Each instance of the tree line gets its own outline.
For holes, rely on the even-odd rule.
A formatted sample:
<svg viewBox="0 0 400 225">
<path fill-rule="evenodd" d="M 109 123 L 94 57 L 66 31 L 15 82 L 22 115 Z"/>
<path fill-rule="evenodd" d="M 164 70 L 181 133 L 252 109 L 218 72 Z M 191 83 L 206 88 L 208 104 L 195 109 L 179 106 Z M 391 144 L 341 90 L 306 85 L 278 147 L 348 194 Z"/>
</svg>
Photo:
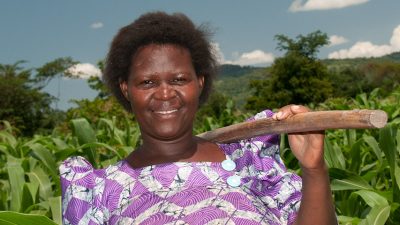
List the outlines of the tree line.
<svg viewBox="0 0 400 225">
<path fill-rule="evenodd" d="M 379 87 L 383 93 L 389 94 L 400 82 L 400 63 L 388 60 L 378 61 L 367 60 L 363 63 L 350 63 L 342 66 L 340 62 L 326 62 L 317 58 L 318 50 L 329 42 L 326 34 L 320 31 L 316 31 L 306 35 L 299 35 L 293 38 L 283 35 L 276 35 L 277 49 L 284 52 L 283 56 L 276 59 L 270 67 L 262 69 L 257 69 L 257 73 L 264 72 L 255 79 L 250 80 L 248 86 L 244 87 L 241 82 L 230 87 L 226 86 L 222 89 L 232 89 L 233 95 L 240 95 L 247 91 L 252 93 L 244 99 L 244 107 L 238 106 L 233 96 L 226 95 L 223 90 L 215 90 L 210 99 L 211 100 L 200 109 L 196 122 L 202 123 L 209 118 L 216 118 L 222 121 L 222 125 L 227 125 L 233 121 L 223 114 L 228 110 L 235 114 L 244 114 L 261 110 L 267 107 L 272 109 L 289 104 L 295 104 L 314 105 L 332 98 L 341 98 L 352 97 L 364 92 L 369 92 Z M 0 120 L 8 120 L 23 136 L 32 136 L 36 133 L 49 133 L 56 127 L 68 130 L 66 122 L 74 118 L 83 117 L 95 122 L 100 118 L 125 115 L 121 118 L 132 120 L 133 116 L 129 115 L 120 107 L 109 93 L 99 77 L 92 77 L 88 79 L 88 86 L 97 91 L 99 96 L 92 100 L 72 100 L 77 106 L 65 112 L 52 108 L 51 104 L 58 99 L 42 90 L 52 79 L 70 76 L 66 70 L 76 63 L 70 56 L 53 60 L 38 68 L 32 69 L 23 68 L 24 61 L 19 61 L 13 64 L 0 64 L 0 116 Z M 225 65 L 221 67 L 221 79 L 241 80 L 241 74 L 251 73 L 255 69 L 248 66 L 238 68 L 234 66 Z M 98 66 L 103 70 L 103 62 L 99 61 Z"/>
</svg>

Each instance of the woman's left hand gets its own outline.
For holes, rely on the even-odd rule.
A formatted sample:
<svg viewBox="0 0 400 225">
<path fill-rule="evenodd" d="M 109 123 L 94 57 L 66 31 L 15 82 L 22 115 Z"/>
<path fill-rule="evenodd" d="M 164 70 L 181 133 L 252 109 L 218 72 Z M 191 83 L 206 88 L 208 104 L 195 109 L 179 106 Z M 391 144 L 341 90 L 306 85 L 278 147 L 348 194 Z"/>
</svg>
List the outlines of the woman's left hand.
<svg viewBox="0 0 400 225">
<path fill-rule="evenodd" d="M 289 143 L 292 151 L 295 156 L 299 161 L 303 169 L 308 169 L 312 170 L 317 169 L 321 169 L 325 167 L 324 156 L 324 131 L 311 131 L 313 132 L 292 133 L 288 135 Z M 289 105 L 281 108 L 278 113 L 274 114 L 272 119 L 279 120 L 283 120 L 291 117 L 297 114 L 308 112 L 311 111 L 306 107 L 298 105 Z"/>
</svg>

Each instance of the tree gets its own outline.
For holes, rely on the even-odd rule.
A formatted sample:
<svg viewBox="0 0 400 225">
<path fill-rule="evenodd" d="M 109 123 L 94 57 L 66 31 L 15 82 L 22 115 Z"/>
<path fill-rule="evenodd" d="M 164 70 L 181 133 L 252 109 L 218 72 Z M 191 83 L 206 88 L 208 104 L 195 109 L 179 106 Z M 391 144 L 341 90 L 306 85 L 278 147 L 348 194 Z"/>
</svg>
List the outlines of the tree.
<svg viewBox="0 0 400 225">
<path fill-rule="evenodd" d="M 286 51 L 284 56 L 275 60 L 271 68 L 269 79 L 251 81 L 250 86 L 254 92 L 253 96 L 249 98 L 246 105 L 246 109 L 255 110 L 260 110 L 266 107 L 275 108 L 292 103 L 297 104 L 320 103 L 332 95 L 332 85 L 329 80 L 329 76 L 327 68 L 316 57 L 320 47 L 328 43 L 328 36 L 320 31 L 316 31 L 305 36 L 301 35 L 297 36 L 295 40 L 283 35 L 276 35 L 275 38 L 278 42 L 277 50 Z"/>
<path fill-rule="evenodd" d="M 58 58 L 52 61 L 47 63 L 40 67 L 36 69 L 37 73 L 34 78 L 34 82 L 39 85 L 41 85 L 37 87 L 41 88 L 45 87 L 53 78 L 58 77 L 66 76 L 70 76 L 71 75 L 66 72 L 68 68 L 69 68 L 78 62 L 69 57 L 65 57 L 61 58 Z"/>
<path fill-rule="evenodd" d="M 39 87 L 35 87 L 35 83 L 31 78 L 31 70 L 23 69 L 20 65 L 25 61 L 19 61 L 11 65 L 6 65 L 0 64 L 0 120 L 6 120 L 18 128 L 23 135 L 30 136 L 40 130 L 51 130 L 59 118 L 60 112 L 54 110 L 49 107 L 54 98 L 47 93 L 41 92 Z"/>
<path fill-rule="evenodd" d="M 98 91 L 98 93 L 97 97 L 101 99 L 110 99 L 108 98 L 112 95 L 111 94 L 107 87 L 103 82 L 100 77 L 96 76 L 90 76 L 87 81 L 90 88 L 96 91 Z M 99 61 L 97 64 L 103 75 L 104 69 L 104 61 Z"/>
</svg>

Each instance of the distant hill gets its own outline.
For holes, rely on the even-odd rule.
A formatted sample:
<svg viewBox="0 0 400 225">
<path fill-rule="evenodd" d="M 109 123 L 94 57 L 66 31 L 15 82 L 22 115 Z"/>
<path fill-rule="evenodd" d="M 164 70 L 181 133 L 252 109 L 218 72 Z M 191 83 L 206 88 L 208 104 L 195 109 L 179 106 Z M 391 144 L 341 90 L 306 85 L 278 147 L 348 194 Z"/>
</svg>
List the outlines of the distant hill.
<svg viewBox="0 0 400 225">
<path fill-rule="evenodd" d="M 396 52 L 380 57 L 361 58 L 345 59 L 326 59 L 322 60 L 323 63 L 327 65 L 329 69 L 333 68 L 348 67 L 354 67 L 367 63 L 374 63 L 391 62 L 400 63 L 400 52 Z"/>
<path fill-rule="evenodd" d="M 241 66 L 237 65 L 224 64 L 220 66 L 219 71 L 215 85 L 215 89 L 229 97 L 233 99 L 237 107 L 243 108 L 245 103 L 247 99 L 251 94 L 249 88 L 249 84 L 251 80 L 261 79 L 265 79 L 268 75 L 268 69 L 264 67 Z"/>
<path fill-rule="evenodd" d="M 381 57 L 385 59 L 387 58 L 389 60 L 393 60 L 391 61 L 399 62 L 400 64 L 400 52 L 396 52 L 391 54 Z"/>
<path fill-rule="evenodd" d="M 248 66 L 243 66 L 228 64 L 224 64 L 220 66 L 218 74 L 218 78 L 233 77 L 238 77 L 252 73 L 255 71 L 264 69 L 264 68 Z"/>
<path fill-rule="evenodd" d="M 260 67 L 244 66 L 225 64 L 220 66 L 219 71 L 215 85 L 215 89 L 229 97 L 231 97 L 235 102 L 237 107 L 242 109 L 245 104 L 247 99 L 251 94 L 249 87 L 250 80 L 263 79 L 269 76 L 269 67 Z M 400 52 L 390 54 L 381 57 L 367 58 L 343 59 L 327 59 L 321 60 L 330 70 L 341 69 L 345 67 L 356 67 L 368 63 L 378 63 L 391 62 L 400 63 Z"/>
</svg>

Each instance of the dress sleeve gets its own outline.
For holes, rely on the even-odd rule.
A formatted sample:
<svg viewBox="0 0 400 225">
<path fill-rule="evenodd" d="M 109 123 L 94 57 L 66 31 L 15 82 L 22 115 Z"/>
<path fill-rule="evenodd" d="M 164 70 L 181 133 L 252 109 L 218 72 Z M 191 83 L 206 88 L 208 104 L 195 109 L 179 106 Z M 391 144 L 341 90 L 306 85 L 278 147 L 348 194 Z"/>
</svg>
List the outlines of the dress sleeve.
<svg viewBox="0 0 400 225">
<path fill-rule="evenodd" d="M 280 144 L 279 135 L 273 135 L 266 135 L 255 137 L 230 144 L 227 152 L 236 163 L 242 176 L 242 183 L 255 195 L 263 202 L 263 206 L 259 207 L 266 207 L 280 220 L 280 224 L 293 224 L 300 206 L 302 182 L 300 177 L 296 174 L 288 171 L 283 162 L 280 156 L 279 144 Z M 253 120 L 270 117 L 274 114 L 269 110 L 265 110 L 248 119 Z"/>
<path fill-rule="evenodd" d="M 59 166 L 62 192 L 62 208 L 63 224 L 103 224 L 104 218 L 103 208 L 101 205 L 100 200 L 96 195 L 96 176 L 92 165 L 85 159 L 79 156 L 70 157 Z"/>
</svg>

